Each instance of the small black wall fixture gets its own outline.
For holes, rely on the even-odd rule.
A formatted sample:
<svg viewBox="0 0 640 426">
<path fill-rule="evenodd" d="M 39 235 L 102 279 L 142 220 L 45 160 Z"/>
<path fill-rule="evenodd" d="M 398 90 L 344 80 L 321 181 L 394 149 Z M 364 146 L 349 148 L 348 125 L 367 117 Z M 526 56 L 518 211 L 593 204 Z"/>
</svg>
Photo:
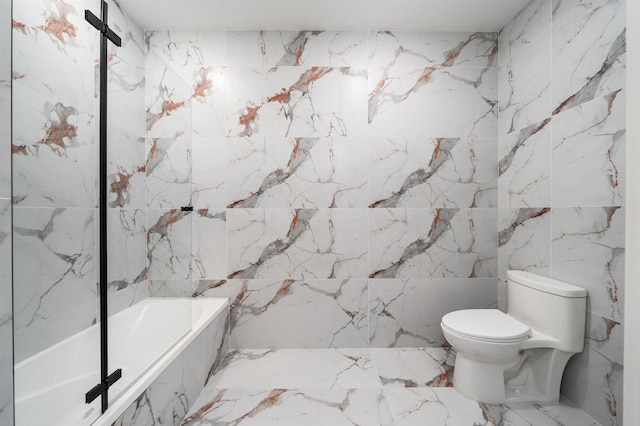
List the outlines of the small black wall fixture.
<svg viewBox="0 0 640 426">
<path fill-rule="evenodd" d="M 100 383 L 85 394 L 85 402 L 89 403 L 99 396 L 103 396 L 101 405 L 103 414 L 108 409 L 108 388 L 121 377 L 122 373 L 120 368 L 110 375 L 108 373 L 108 332 L 107 325 L 108 321 L 107 308 L 107 183 L 107 66 L 108 62 L 107 53 L 108 40 L 120 48 L 122 40 L 108 26 L 108 6 L 106 2 L 101 0 L 101 18 L 96 17 L 90 10 L 85 10 L 85 19 L 94 27 L 101 32 L 100 55 L 100 76 L 99 80 L 100 90 L 99 133 L 100 158 L 99 165 L 99 219 L 100 259 L 99 266 L 100 328 L 101 374 Z"/>
</svg>

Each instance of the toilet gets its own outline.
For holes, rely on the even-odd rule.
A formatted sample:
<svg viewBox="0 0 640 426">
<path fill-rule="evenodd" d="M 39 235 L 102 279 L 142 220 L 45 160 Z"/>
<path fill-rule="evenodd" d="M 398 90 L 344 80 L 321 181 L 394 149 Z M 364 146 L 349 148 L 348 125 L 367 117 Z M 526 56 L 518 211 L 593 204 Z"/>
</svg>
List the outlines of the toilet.
<svg viewBox="0 0 640 426">
<path fill-rule="evenodd" d="M 567 283 L 523 271 L 507 271 L 507 313 L 494 309 L 474 309 L 455 311 L 443 316 L 441 326 L 445 338 L 456 351 L 453 384 L 458 391 L 475 400 L 488 403 L 507 403 L 516 402 L 539 403 L 557 403 L 563 372 L 567 362 L 571 356 L 582 351 L 584 343 L 587 292 L 583 288 Z"/>
</svg>

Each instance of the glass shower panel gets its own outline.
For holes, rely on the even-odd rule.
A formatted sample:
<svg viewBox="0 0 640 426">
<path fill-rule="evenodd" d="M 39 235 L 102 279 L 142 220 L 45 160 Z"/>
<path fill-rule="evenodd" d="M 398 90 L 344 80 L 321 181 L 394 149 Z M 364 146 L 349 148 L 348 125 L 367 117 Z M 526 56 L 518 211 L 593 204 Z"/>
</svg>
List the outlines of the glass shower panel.
<svg viewBox="0 0 640 426">
<path fill-rule="evenodd" d="M 12 152 L 13 170 L 12 183 L 13 217 L 15 379 L 16 425 L 41 424 L 87 424 L 100 415 L 100 399 L 85 405 L 85 393 L 100 381 L 100 355 L 99 335 L 95 326 L 97 315 L 98 248 L 97 243 L 98 204 L 96 186 L 96 127 L 97 107 L 95 73 L 99 35 L 84 19 L 84 9 L 98 10 L 98 0 L 20 0 L 13 2 L 13 35 Z"/>
</svg>

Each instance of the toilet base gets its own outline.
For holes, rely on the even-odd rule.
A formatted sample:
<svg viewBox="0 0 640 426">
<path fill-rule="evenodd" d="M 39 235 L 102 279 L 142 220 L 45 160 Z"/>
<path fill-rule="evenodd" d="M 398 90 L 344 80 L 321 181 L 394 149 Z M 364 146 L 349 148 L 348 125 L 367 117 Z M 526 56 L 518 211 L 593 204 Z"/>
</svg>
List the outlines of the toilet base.
<svg viewBox="0 0 640 426">
<path fill-rule="evenodd" d="M 542 348 L 534 350 L 525 350 L 510 363 L 495 364 L 481 361 L 476 358 L 469 358 L 463 353 L 457 352 L 453 377 L 453 387 L 466 396 L 477 401 L 488 403 L 558 403 L 560 386 L 563 372 L 568 359 L 574 354 L 554 349 Z"/>
</svg>

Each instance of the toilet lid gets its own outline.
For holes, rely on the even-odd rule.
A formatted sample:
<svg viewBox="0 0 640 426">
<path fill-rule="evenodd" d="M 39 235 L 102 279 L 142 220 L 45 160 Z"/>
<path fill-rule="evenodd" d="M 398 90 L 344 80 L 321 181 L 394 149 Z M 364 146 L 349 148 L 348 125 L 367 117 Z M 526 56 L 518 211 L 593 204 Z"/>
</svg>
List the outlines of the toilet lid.
<svg viewBox="0 0 640 426">
<path fill-rule="evenodd" d="M 470 309 L 466 310 L 455 311 L 447 314 L 442 318 L 442 326 L 455 334 L 472 339 L 489 342 L 504 343 L 510 343 L 525 340 L 531 335 L 531 330 L 528 326 L 496 309 Z"/>
</svg>

